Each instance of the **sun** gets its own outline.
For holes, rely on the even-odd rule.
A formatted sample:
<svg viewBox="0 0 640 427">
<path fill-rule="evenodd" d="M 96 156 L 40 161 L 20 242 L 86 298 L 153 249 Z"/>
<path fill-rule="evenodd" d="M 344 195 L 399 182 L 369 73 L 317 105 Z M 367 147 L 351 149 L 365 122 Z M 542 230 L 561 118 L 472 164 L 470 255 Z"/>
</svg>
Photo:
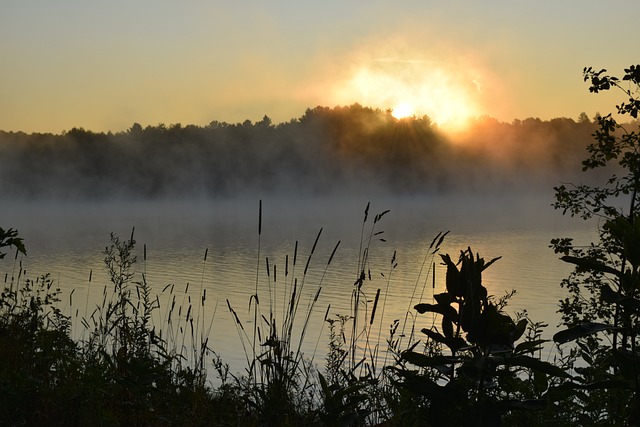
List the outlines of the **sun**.
<svg viewBox="0 0 640 427">
<path fill-rule="evenodd" d="M 392 116 L 396 118 L 397 119 L 401 119 L 409 117 L 415 115 L 413 107 L 408 103 L 404 102 L 406 103 L 401 103 L 392 108 L 392 113 L 391 111 Z"/>
<path fill-rule="evenodd" d="M 482 95 L 480 79 L 469 72 L 469 67 L 459 67 L 440 62 L 418 59 L 396 58 L 379 58 L 356 64 L 346 79 L 335 86 L 333 97 L 337 104 L 361 103 L 366 106 L 388 110 L 397 119 L 415 116 L 419 117 L 426 116 L 444 130 L 463 130 L 469 123 L 471 118 L 481 116 L 479 101 Z"/>
</svg>

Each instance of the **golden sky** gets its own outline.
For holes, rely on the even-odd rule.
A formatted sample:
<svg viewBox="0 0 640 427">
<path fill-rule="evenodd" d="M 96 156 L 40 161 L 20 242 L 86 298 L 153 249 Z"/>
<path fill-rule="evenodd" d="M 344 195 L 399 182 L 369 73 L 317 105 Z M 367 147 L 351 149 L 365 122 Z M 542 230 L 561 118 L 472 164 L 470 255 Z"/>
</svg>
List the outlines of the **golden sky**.
<svg viewBox="0 0 640 427">
<path fill-rule="evenodd" d="M 380 1 L 325 0 L 321 2 L 290 1 L 146 0 L 3 0 L 0 4 L 0 126 L 1 130 L 58 133 L 76 126 L 96 131 L 122 131 L 138 121 L 142 126 L 173 123 L 205 125 L 214 120 L 230 122 L 255 121 L 267 115 L 276 123 L 302 116 L 307 107 L 359 104 L 428 116 L 444 126 L 466 116 L 488 115 L 504 121 L 528 118 L 577 117 L 583 111 L 592 116 L 597 112 L 610 112 L 622 97 L 590 94 L 581 74 L 583 67 L 606 68 L 618 76 L 627 65 L 638 63 L 637 26 L 640 4 L 637 0 L 594 1 L 590 0 Z"/>
</svg>

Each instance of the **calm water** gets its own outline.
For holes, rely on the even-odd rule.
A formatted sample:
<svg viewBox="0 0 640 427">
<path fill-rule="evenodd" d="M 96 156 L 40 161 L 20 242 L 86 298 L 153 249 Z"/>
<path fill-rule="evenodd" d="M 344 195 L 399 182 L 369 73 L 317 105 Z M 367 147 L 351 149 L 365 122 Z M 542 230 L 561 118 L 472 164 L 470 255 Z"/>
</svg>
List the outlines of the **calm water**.
<svg viewBox="0 0 640 427">
<path fill-rule="evenodd" d="M 103 204 L 23 203 L 6 206 L 2 227 L 18 228 L 27 246 L 28 256 L 15 262 L 9 255 L 0 265 L 0 271 L 10 278 L 21 264 L 30 279 L 48 272 L 64 293 L 60 307 L 74 319 L 74 336 L 83 334 L 79 319 L 92 313 L 108 283 L 102 255 L 111 231 L 126 239 L 134 226 L 137 245 L 136 281 L 144 273 L 162 305 L 154 320 L 161 328 L 165 323 L 173 297 L 186 310 L 191 298 L 194 310 L 210 335 L 210 345 L 235 370 L 243 370 L 245 357 L 238 332 L 227 306 L 227 299 L 249 331 L 254 320 L 248 304 L 257 282 L 263 315 L 272 308 L 281 313 L 294 277 L 303 282 L 303 271 L 318 231 L 323 228 L 317 247 L 311 259 L 302 291 L 301 308 L 305 308 L 320 286 L 321 290 L 302 349 L 322 364 L 328 333 L 323 319 L 330 304 L 329 315 L 349 314 L 351 293 L 357 274 L 362 223 L 367 199 L 330 198 L 301 200 L 263 197 L 261 236 L 258 232 L 258 198 L 219 202 L 127 202 Z M 585 244 L 595 237 L 592 227 L 579 220 L 562 217 L 550 207 L 550 195 L 516 201 L 508 196 L 477 200 L 466 197 L 415 200 L 399 198 L 372 200 L 364 235 L 369 236 L 374 215 L 387 209 L 391 210 L 376 225 L 374 232 L 385 231 L 374 238 L 370 247 L 371 280 L 362 287 L 370 301 L 379 287 L 382 294 L 374 330 L 380 328 L 383 342 L 393 319 L 404 320 L 411 307 L 421 301 L 432 302 L 432 274 L 426 272 L 435 260 L 435 293 L 444 289 L 444 269 L 437 258 L 428 257 L 428 246 L 439 231 L 452 230 L 443 243 L 441 253 L 450 253 L 454 259 L 467 245 L 487 260 L 503 256 L 484 273 L 483 281 L 491 294 L 499 296 L 512 289 L 518 290 L 507 309 L 509 315 L 526 308 L 533 321 L 545 321 L 550 325 L 545 334 L 550 339 L 558 324 L 557 301 L 566 295 L 558 283 L 572 270 L 547 247 L 553 237 L 570 236 Z M 417 329 L 431 324 L 427 317 L 417 317 Z M 326 265 L 337 242 L 341 242 L 330 265 Z M 204 308 L 195 303 L 206 290 Z M 298 246 L 296 266 L 292 264 L 297 240 Z M 397 267 L 390 268 L 395 250 Z M 384 302 L 384 316 L 379 323 Z"/>
</svg>

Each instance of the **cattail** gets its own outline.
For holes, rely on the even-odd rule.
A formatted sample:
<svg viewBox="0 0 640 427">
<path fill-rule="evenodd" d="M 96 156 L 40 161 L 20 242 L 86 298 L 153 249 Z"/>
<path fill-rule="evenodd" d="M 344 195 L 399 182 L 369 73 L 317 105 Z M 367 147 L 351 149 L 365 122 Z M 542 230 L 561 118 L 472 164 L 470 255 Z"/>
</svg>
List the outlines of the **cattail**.
<svg viewBox="0 0 640 427">
<path fill-rule="evenodd" d="M 308 268 L 310 263 L 311 258 L 311 254 L 308 258 L 305 266 L 303 275 L 306 276 Z"/>
<path fill-rule="evenodd" d="M 270 258 L 266 257 L 266 263 L 267 277 L 270 277 L 270 272 L 269 259 Z"/>
<path fill-rule="evenodd" d="M 307 260 L 307 262 L 305 266 L 304 273 L 303 275 L 306 275 L 310 262 L 312 256 L 314 252 L 321 234 L 323 229 L 321 227 L 316 237 L 315 241 L 313 245 L 309 256 Z"/>
<path fill-rule="evenodd" d="M 435 289 L 436 280 L 436 276 L 435 261 L 433 264 L 432 285 L 432 289 Z"/>
<path fill-rule="evenodd" d="M 380 294 L 380 288 L 378 288 L 375 298 L 370 320 L 370 325 L 372 325 L 374 320 L 378 302 Z"/>
<path fill-rule="evenodd" d="M 448 231 L 444 233 L 440 238 L 436 246 L 436 248 L 440 248 L 439 247 L 443 241 L 446 235 L 449 234 L 450 231 Z"/>
<path fill-rule="evenodd" d="M 327 263 L 327 265 L 331 265 L 330 264 L 337 250 L 339 245 L 340 245 L 341 241 L 339 240 L 333 250 L 331 254 Z"/>
<path fill-rule="evenodd" d="M 289 310 L 289 314 L 290 316 L 294 313 L 293 312 L 295 305 L 295 301 L 297 289 L 297 277 L 294 281 L 294 286 L 291 298 Z"/>
<path fill-rule="evenodd" d="M 297 256 L 298 242 L 297 240 L 296 240 L 294 248 L 294 252 L 293 265 L 294 267 L 296 264 Z"/>
<path fill-rule="evenodd" d="M 285 279 L 288 275 L 288 271 L 289 257 L 287 253 L 285 256 Z"/>
<path fill-rule="evenodd" d="M 324 228 L 320 228 L 320 229 L 317 235 L 311 250 L 311 254 L 313 254 L 317 245 L 319 239 L 323 229 Z"/>
<path fill-rule="evenodd" d="M 430 250 L 434 245 L 436 241 L 442 233 L 443 232 L 439 232 L 433 239 L 429 247 Z"/>
<path fill-rule="evenodd" d="M 208 253 L 208 248 L 206 248 L 205 251 L 204 258 L 204 262 L 206 262 Z"/>
<path fill-rule="evenodd" d="M 262 221 L 262 200 L 260 200 L 259 203 L 259 216 L 258 231 L 258 235 L 261 235 Z"/>
<path fill-rule="evenodd" d="M 228 299 L 226 300 L 228 307 L 229 310 L 232 314 L 237 324 L 244 330 L 244 329 L 240 320 L 237 314 L 233 308 L 232 308 Z"/>
</svg>

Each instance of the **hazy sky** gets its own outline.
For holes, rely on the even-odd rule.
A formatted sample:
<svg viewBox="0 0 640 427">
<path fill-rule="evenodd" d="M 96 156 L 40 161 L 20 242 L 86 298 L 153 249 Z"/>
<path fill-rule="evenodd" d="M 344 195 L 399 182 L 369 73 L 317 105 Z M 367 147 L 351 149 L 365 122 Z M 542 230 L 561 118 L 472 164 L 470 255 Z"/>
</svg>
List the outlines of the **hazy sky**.
<svg viewBox="0 0 640 427">
<path fill-rule="evenodd" d="M 97 131 L 123 131 L 136 122 L 145 125 L 181 123 L 204 125 L 213 120 L 232 122 L 261 119 L 266 113 L 276 123 L 301 116 L 307 107 L 361 104 L 428 115 L 441 123 L 453 123 L 457 116 L 488 115 L 505 121 L 536 116 L 545 119 L 611 111 L 617 98 L 589 94 L 581 74 L 584 65 L 605 68 L 618 75 L 626 65 L 638 63 L 638 23 L 640 0 L 598 1 L 587 0 L 383 1 L 326 0 L 314 2 L 284 0 L 260 1 L 172 0 L 0 0 L 0 129 L 58 133 L 76 126 Z"/>
</svg>

